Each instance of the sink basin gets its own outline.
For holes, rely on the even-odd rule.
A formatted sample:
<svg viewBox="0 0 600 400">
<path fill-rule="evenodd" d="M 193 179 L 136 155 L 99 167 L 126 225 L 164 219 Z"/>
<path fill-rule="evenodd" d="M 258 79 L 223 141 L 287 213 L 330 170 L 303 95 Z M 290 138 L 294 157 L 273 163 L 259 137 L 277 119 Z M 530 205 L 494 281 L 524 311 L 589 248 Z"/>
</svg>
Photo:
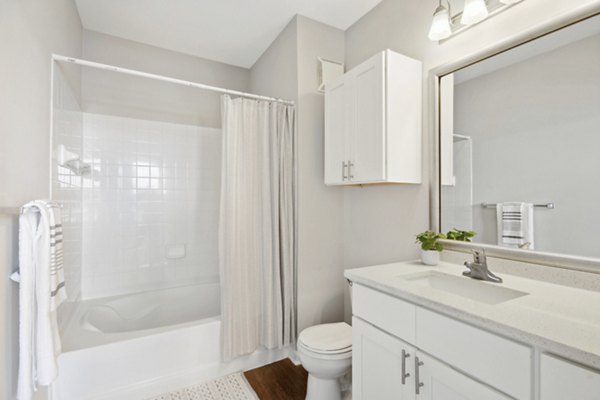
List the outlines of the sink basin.
<svg viewBox="0 0 600 400">
<path fill-rule="evenodd" d="M 413 274 L 398 276 L 403 280 L 412 282 L 415 284 L 443 291 L 479 302 L 492 305 L 501 303 L 527 295 L 527 293 L 500 286 L 495 283 L 488 283 L 465 277 L 451 275 L 434 271 L 427 271 Z"/>
</svg>

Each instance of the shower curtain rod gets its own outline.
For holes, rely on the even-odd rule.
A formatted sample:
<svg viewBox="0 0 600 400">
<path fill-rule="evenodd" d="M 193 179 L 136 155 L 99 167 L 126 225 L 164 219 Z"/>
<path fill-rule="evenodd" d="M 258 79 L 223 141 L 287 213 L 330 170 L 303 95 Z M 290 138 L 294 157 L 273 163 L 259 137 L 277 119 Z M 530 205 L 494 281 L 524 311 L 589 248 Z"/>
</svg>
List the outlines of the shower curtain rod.
<svg viewBox="0 0 600 400">
<path fill-rule="evenodd" d="M 236 96 L 286 104 L 290 105 L 294 105 L 295 101 L 259 95 L 256 94 L 227 89 L 179 79 L 130 69 L 90 61 L 76 58 L 53 54 L 51 58 L 55 61 L 61 61 L 89 67 L 117 72 L 130 75 L 143 77 L 200 89 Z"/>
</svg>

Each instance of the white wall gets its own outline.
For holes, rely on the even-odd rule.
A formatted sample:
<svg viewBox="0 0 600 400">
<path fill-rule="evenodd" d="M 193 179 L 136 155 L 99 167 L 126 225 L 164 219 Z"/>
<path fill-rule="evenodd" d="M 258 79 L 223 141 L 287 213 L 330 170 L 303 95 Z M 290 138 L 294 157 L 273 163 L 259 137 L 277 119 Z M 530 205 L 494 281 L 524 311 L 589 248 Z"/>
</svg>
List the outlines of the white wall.
<svg viewBox="0 0 600 400">
<path fill-rule="evenodd" d="M 343 318 L 343 298 L 346 287 L 342 272 L 344 268 L 342 249 L 342 190 L 338 188 L 329 188 L 324 185 L 323 159 L 324 95 L 318 92 L 318 57 L 342 61 L 344 57 L 344 36 L 342 31 L 298 15 L 288 25 L 252 68 L 251 75 L 251 90 L 257 93 L 296 100 L 298 120 L 298 183 L 299 187 L 298 222 L 298 326 L 299 330 L 313 324 L 337 321 Z"/>
<path fill-rule="evenodd" d="M 32 199 L 48 197 L 49 191 L 49 171 L 50 89 L 50 57 L 52 53 L 61 53 L 76 56 L 81 56 L 81 26 L 78 14 L 73 0 L 0 0 L 0 48 L 3 60 L 0 64 L 0 86 L 2 93 L 0 97 L 0 109 L 4 110 L 0 123 L 0 206 L 19 206 Z M 78 91 L 78 76 L 74 74 L 69 78 Z"/>
<path fill-rule="evenodd" d="M 90 161 L 93 170 L 83 180 L 83 299 L 102 297 L 196 283 L 219 282 L 217 240 L 220 180 L 220 163 L 221 133 L 220 129 L 86 113 L 83 117 L 84 125 L 84 159 Z M 185 256 L 171 260 L 167 256 L 168 249 L 175 245 L 184 245 Z"/>
<path fill-rule="evenodd" d="M 593 244 L 593 238 L 600 221 L 600 213 L 594 211 L 600 197 L 600 187 L 596 184 L 600 163 L 597 152 L 600 147 L 600 48 L 600 35 L 595 35 L 460 84 L 455 87 L 455 130 L 471 137 L 473 144 L 473 219 L 477 242 L 496 244 L 496 214 L 494 209 L 484 209 L 478 205 L 482 202 L 521 201 L 530 202 L 555 202 L 557 209 L 535 209 L 534 215 L 536 250 L 599 257 L 600 252 Z"/>
<path fill-rule="evenodd" d="M 83 112 L 95 113 L 210 127 L 221 127 L 220 109 L 220 94 L 183 86 L 89 68 L 84 68 L 82 75 Z M 83 39 L 83 55 L 85 59 L 215 86 L 244 91 L 249 90 L 250 78 L 250 70 L 204 59 L 91 31 L 84 30 Z"/>
</svg>

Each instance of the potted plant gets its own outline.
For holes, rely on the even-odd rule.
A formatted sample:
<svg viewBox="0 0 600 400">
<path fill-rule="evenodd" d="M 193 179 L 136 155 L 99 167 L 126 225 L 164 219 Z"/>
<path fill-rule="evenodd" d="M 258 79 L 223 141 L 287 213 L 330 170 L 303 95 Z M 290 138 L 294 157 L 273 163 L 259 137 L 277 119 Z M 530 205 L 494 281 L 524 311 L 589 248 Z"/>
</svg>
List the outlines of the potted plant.
<svg viewBox="0 0 600 400">
<path fill-rule="evenodd" d="M 428 230 L 416 235 L 416 243 L 421 243 L 421 260 L 424 264 L 433 266 L 437 265 L 440 259 L 440 253 L 443 249 L 443 245 L 439 241 L 439 239 L 446 239 L 445 235 L 441 233 L 437 233 L 431 230 Z"/>
<path fill-rule="evenodd" d="M 468 231 L 460 230 L 455 228 L 449 231 L 448 231 L 446 235 L 446 239 L 460 241 L 471 242 L 471 238 L 475 236 L 477 234 L 473 231 Z"/>
</svg>

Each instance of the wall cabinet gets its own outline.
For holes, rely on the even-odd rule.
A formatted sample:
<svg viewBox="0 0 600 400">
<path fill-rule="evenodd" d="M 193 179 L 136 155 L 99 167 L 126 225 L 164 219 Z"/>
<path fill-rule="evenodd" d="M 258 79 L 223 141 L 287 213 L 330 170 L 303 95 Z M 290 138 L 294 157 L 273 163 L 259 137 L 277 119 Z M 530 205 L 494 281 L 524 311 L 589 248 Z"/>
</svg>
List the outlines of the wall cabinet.
<svg viewBox="0 0 600 400">
<path fill-rule="evenodd" d="M 347 185 L 381 183 L 421 183 L 422 67 L 421 62 L 391 51 L 385 50 L 351 70 L 327 86 L 325 97 L 325 183 L 329 185 Z"/>
</svg>

